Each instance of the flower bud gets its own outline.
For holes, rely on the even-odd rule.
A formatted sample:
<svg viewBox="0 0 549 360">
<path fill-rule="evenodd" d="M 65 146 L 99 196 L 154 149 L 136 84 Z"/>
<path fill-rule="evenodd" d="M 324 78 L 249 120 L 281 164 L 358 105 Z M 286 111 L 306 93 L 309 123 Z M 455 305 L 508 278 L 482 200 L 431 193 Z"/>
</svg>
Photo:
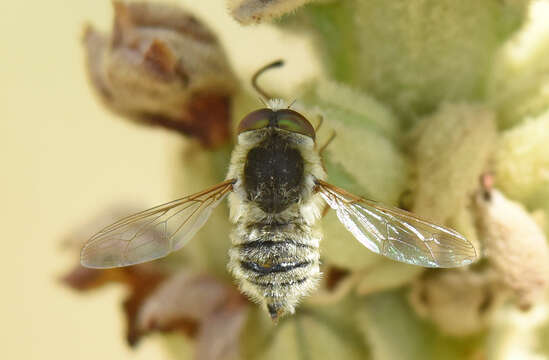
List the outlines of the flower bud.
<svg viewBox="0 0 549 360">
<path fill-rule="evenodd" d="M 484 169 L 495 144 L 496 132 L 493 112 L 478 106 L 466 104 L 448 104 L 442 106 L 437 113 L 423 121 L 421 130 L 415 146 L 416 177 L 417 181 L 413 211 L 439 224 L 444 224 L 466 206 L 470 193 L 474 192 L 479 177 Z"/>
<path fill-rule="evenodd" d="M 450 270 L 439 270 L 430 273 L 414 282 L 409 298 L 411 305 L 420 316 L 428 318 L 433 322 L 443 331 L 449 335 L 460 336 L 466 336 L 483 330 L 490 322 L 493 313 L 503 298 L 497 288 L 493 283 L 489 271 L 474 272 L 469 269 L 455 269 Z"/>
<path fill-rule="evenodd" d="M 478 195 L 476 200 L 481 238 L 483 242 L 485 255 L 497 275 L 497 280 L 514 294 L 520 308 L 527 309 L 543 296 L 547 287 L 549 272 L 549 250 L 546 238 L 541 228 L 521 205 L 508 199 L 499 191 L 493 189 Z"/>
<path fill-rule="evenodd" d="M 549 145 L 549 111 L 545 111 L 545 113 L 527 120 L 519 125 L 504 132 L 499 141 L 494 163 L 494 170 L 498 187 L 509 196 L 533 208 L 540 207 L 549 209 Z"/>
</svg>

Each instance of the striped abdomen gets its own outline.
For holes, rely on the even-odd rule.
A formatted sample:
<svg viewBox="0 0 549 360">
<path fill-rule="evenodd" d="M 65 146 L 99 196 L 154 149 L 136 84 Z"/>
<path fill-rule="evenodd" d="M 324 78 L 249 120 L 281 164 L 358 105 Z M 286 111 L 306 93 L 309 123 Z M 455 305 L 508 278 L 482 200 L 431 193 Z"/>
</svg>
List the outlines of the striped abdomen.
<svg viewBox="0 0 549 360">
<path fill-rule="evenodd" d="M 319 247 L 320 236 L 307 225 L 299 222 L 285 225 L 271 224 L 250 224 L 238 223 L 232 235 L 232 242 L 233 246 L 230 251 L 229 269 L 238 281 L 242 290 L 254 300 L 265 305 L 271 317 L 275 320 L 280 316 L 286 313 L 293 313 L 294 309 L 300 298 L 315 288 L 320 275 L 319 268 Z"/>
</svg>

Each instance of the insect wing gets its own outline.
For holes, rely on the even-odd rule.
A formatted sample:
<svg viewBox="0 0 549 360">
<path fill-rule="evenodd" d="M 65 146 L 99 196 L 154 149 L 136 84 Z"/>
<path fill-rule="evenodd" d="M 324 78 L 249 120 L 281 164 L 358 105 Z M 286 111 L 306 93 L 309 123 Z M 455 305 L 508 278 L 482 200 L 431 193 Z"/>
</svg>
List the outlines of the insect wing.
<svg viewBox="0 0 549 360">
<path fill-rule="evenodd" d="M 460 234 L 450 229 L 433 224 L 409 212 L 396 208 L 382 206 L 375 202 L 352 195 L 343 190 L 322 181 L 317 181 L 317 188 L 323 198 L 336 213 L 340 221 L 361 243 L 372 251 L 398 261 L 428 267 L 455 267 L 470 264 L 478 258 L 474 246 Z"/>
<path fill-rule="evenodd" d="M 81 252 L 81 264 L 86 267 L 95 268 L 108 268 L 132 265 L 161 258 L 185 245 L 205 223 L 213 210 L 225 197 L 232 190 L 233 180 L 228 180 L 206 190 L 138 213 L 124 218 L 105 228 L 96 234 L 85 243 Z M 177 233 L 181 235 L 176 238 Z"/>
</svg>

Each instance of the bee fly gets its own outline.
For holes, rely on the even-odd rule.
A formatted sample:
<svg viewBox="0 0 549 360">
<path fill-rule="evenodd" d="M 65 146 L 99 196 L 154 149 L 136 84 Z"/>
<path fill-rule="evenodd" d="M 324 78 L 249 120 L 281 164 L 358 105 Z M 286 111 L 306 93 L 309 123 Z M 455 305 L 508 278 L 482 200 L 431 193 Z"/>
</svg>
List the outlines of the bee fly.
<svg viewBox="0 0 549 360">
<path fill-rule="evenodd" d="M 398 261 L 428 267 L 454 267 L 472 263 L 477 257 L 475 247 L 457 232 L 431 223 L 411 213 L 356 196 L 326 182 L 326 175 L 315 140 L 315 130 L 304 116 L 286 106 L 282 99 L 269 99 L 265 108 L 254 111 L 242 119 L 238 127 L 237 143 L 233 151 L 226 180 L 206 190 L 124 218 L 102 230 L 86 242 L 81 253 L 82 266 L 94 268 L 106 268 L 127 266 L 160 258 L 183 247 L 205 223 L 214 208 L 228 195 L 230 207 L 230 219 L 235 225 L 231 235 L 232 247 L 229 252 L 229 270 L 237 280 L 241 291 L 265 308 L 273 320 L 294 311 L 299 300 L 315 289 L 320 278 L 319 263 L 319 243 L 322 236 L 318 222 L 326 203 L 334 210 L 343 225 L 355 238 L 372 251 Z M 279 61 L 263 67 L 254 75 L 252 82 L 257 91 L 268 100 L 269 96 L 257 86 L 257 77 L 266 70 L 283 64 Z"/>
</svg>

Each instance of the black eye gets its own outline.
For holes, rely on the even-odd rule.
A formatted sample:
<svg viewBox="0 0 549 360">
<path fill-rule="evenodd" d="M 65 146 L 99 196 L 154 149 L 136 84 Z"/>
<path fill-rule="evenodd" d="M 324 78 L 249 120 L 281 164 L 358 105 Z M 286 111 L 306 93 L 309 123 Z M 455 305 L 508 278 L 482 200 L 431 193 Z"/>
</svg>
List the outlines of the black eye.
<svg viewBox="0 0 549 360">
<path fill-rule="evenodd" d="M 264 128 L 268 126 L 272 118 L 274 113 L 271 109 L 268 109 L 263 109 L 257 110 L 250 113 L 242 119 L 238 127 L 237 134 L 248 131 Z"/>
<path fill-rule="evenodd" d="M 303 116 L 297 112 L 289 109 L 283 109 L 276 112 L 277 118 L 277 126 L 282 129 L 312 137 L 310 138 L 315 139 L 315 133 L 314 129 L 307 119 Z"/>
</svg>

